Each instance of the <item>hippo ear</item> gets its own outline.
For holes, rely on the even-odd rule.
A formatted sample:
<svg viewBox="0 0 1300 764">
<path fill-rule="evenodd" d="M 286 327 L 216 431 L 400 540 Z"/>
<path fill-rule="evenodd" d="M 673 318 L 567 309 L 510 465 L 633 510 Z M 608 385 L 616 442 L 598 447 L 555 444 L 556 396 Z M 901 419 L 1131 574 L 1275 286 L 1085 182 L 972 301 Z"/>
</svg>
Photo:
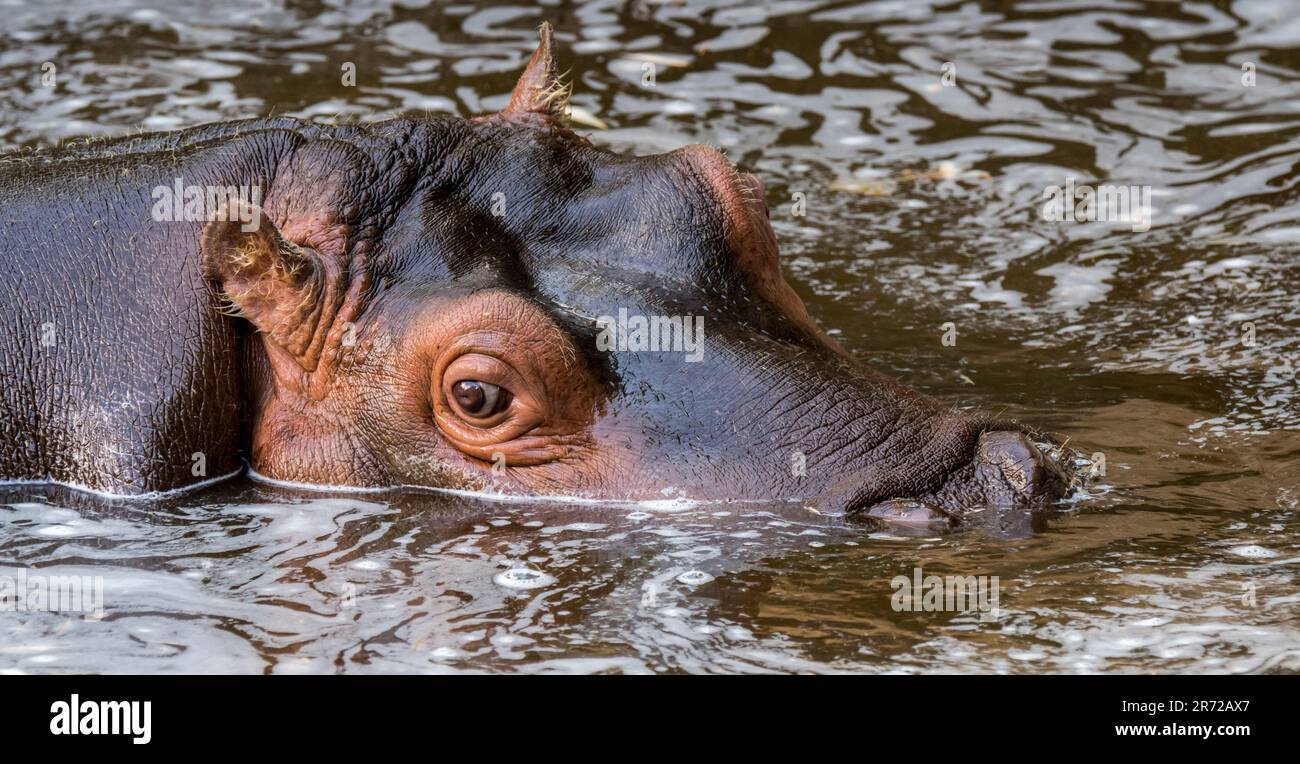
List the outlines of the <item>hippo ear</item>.
<svg viewBox="0 0 1300 764">
<path fill-rule="evenodd" d="M 319 353 L 319 328 L 327 317 L 337 278 L 336 267 L 316 250 L 299 246 L 285 239 L 260 207 L 235 201 L 218 211 L 204 229 L 201 244 L 204 275 L 219 285 L 232 313 L 247 319 L 307 371 L 314 370 Z"/>
<path fill-rule="evenodd" d="M 539 45 L 514 89 L 510 103 L 503 113 L 507 115 L 538 114 L 560 120 L 564 120 L 571 88 L 564 83 L 557 70 L 553 55 L 553 42 L 552 29 L 549 23 L 544 22 L 539 29 Z"/>
</svg>

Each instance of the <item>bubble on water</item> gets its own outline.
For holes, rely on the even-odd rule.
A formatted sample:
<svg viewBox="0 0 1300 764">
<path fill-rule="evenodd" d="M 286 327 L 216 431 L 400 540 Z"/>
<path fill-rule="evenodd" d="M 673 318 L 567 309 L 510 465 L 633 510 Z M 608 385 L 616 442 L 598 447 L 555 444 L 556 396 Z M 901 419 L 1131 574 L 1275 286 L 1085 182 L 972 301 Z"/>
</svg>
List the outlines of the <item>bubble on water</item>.
<svg viewBox="0 0 1300 764">
<path fill-rule="evenodd" d="M 1252 544 L 1234 547 L 1228 551 L 1239 556 L 1256 559 L 1266 559 L 1278 557 L 1279 553 L 1261 546 Z"/>
<path fill-rule="evenodd" d="M 714 576 L 699 570 L 690 570 L 679 575 L 676 579 L 678 582 L 690 586 L 699 586 L 710 582 L 714 580 Z"/>
<path fill-rule="evenodd" d="M 546 527 L 542 532 L 543 534 L 550 535 L 571 531 L 578 532 L 595 532 L 607 529 L 607 525 L 599 523 L 581 522 L 566 525 Z"/>
<path fill-rule="evenodd" d="M 168 61 L 168 67 L 181 73 L 201 79 L 227 79 L 238 76 L 244 71 L 241 67 L 204 59 L 190 58 L 174 58 Z"/>
<path fill-rule="evenodd" d="M 652 518 L 652 515 L 646 512 L 636 511 L 627 515 L 627 519 L 635 521 L 640 521 Z"/>
<path fill-rule="evenodd" d="M 375 571 L 384 569 L 387 565 L 383 562 L 372 560 L 359 560 L 350 563 L 350 567 L 354 569 L 368 571 Z"/>
<path fill-rule="evenodd" d="M 512 568 L 496 575 L 493 580 L 497 584 L 504 587 L 518 589 L 531 589 L 544 587 L 555 583 L 556 579 L 548 574 L 528 568 Z"/>
<path fill-rule="evenodd" d="M 678 498 L 663 500 L 647 500 L 636 503 L 639 507 L 650 512 L 677 512 L 695 508 L 699 503 L 689 499 L 678 497 Z"/>
<path fill-rule="evenodd" d="M 532 638 L 520 635 L 506 633 L 495 635 L 491 638 L 491 642 L 498 647 L 511 647 L 525 645 L 535 642 Z"/>
<path fill-rule="evenodd" d="M 724 631 L 724 635 L 729 639 L 738 641 L 743 640 L 751 640 L 755 637 L 749 629 L 739 626 L 730 626 Z"/>
<path fill-rule="evenodd" d="M 68 537 L 76 535 L 76 530 L 66 525 L 51 525 L 38 528 L 35 532 L 36 535 L 51 537 Z"/>
<path fill-rule="evenodd" d="M 1009 650 L 1007 656 L 1013 660 L 1022 661 L 1036 661 L 1041 660 L 1047 657 L 1047 653 L 1037 650 Z"/>
<path fill-rule="evenodd" d="M 435 660 L 442 661 L 448 661 L 461 659 L 467 655 L 464 651 L 451 647 L 443 646 L 435 649 L 430 652 L 430 657 Z"/>
</svg>

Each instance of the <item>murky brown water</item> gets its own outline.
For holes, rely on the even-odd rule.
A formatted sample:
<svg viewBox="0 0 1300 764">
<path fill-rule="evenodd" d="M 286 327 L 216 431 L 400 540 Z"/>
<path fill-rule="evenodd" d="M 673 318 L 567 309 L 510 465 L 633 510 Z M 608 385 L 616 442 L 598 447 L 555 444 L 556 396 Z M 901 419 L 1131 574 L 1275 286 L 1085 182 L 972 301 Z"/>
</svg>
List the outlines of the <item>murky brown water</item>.
<svg viewBox="0 0 1300 764">
<path fill-rule="evenodd" d="M 1300 402 L 1295 378 L 1300 339 L 1300 8 L 1286 2 L 1098 3 L 819 3 L 598 2 L 541 6 L 402 2 L 221 2 L 95 0 L 67 9 L 0 0 L 0 142 L 9 147 L 277 112 L 321 119 L 376 119 L 414 109 L 473 114 L 501 107 L 544 17 L 557 25 L 579 108 L 607 125 L 589 130 L 597 143 L 642 154 L 696 141 L 715 144 L 764 177 L 787 272 L 815 315 L 857 356 L 959 406 L 999 407 L 1072 437 L 1071 446 L 1106 455 L 1106 476 L 1066 509 L 1043 516 L 992 516 L 969 531 L 933 538 L 887 536 L 783 506 L 628 507 L 496 501 L 438 494 L 325 496 L 242 481 L 161 505 L 108 503 L 61 491 L 13 488 L 0 499 L 0 573 L 103 576 L 105 618 L 0 612 L 0 668 L 24 671 L 160 672 L 507 671 L 513 672 L 990 671 L 1260 672 L 1300 670 Z M 1040 217 L 1045 187 L 1077 181 L 1151 187 L 1152 229 L 1134 233 L 1132 222 L 1056 223 Z M 999 576 L 998 614 L 894 611 L 892 579 L 923 573 Z M 518 566 L 537 572 L 540 588 L 510 588 L 493 579 Z M 58 87 L 40 87 L 42 62 L 56 62 Z M 356 63 L 359 87 L 341 86 L 340 66 Z M 793 194 L 805 195 L 807 216 L 791 215 Z M 714 577 L 703 584 L 677 581 L 689 570 Z M 955 324 L 956 346 L 940 342 L 945 322 Z M 655 85 L 642 85 L 645 62 L 656 64 Z M 955 86 L 943 85 L 944 62 L 955 63 Z"/>
</svg>

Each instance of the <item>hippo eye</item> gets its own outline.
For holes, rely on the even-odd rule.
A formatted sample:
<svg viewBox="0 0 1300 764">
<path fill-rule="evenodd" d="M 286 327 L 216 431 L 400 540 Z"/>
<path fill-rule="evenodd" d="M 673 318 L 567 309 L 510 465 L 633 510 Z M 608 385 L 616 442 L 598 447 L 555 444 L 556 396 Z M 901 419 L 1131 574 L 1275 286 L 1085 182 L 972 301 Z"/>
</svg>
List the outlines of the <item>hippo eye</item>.
<svg viewBox="0 0 1300 764">
<path fill-rule="evenodd" d="M 462 413 L 473 418 L 486 418 L 503 410 L 509 404 L 510 398 L 509 392 L 496 385 L 476 380 L 461 380 L 452 385 L 451 396 Z"/>
</svg>

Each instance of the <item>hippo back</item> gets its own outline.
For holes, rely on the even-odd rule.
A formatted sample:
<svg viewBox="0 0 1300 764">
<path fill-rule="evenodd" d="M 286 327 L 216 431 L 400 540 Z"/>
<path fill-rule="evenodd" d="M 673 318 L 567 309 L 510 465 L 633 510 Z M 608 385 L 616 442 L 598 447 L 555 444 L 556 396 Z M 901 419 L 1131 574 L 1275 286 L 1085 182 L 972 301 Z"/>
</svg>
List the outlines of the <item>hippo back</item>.
<svg viewBox="0 0 1300 764">
<path fill-rule="evenodd" d="M 155 220 L 155 188 L 234 175 L 256 178 L 258 153 L 241 152 L 229 135 L 238 125 L 88 144 L 45 153 L 6 156 L 0 159 L 0 267 L 7 273 L 0 291 L 0 308 L 10 318 L 0 326 L 0 479 L 60 482 L 109 493 L 140 494 L 219 477 L 241 468 L 240 448 L 245 437 L 241 401 L 241 345 L 237 323 L 223 320 L 200 270 L 198 237 L 203 221 Z"/>
</svg>

